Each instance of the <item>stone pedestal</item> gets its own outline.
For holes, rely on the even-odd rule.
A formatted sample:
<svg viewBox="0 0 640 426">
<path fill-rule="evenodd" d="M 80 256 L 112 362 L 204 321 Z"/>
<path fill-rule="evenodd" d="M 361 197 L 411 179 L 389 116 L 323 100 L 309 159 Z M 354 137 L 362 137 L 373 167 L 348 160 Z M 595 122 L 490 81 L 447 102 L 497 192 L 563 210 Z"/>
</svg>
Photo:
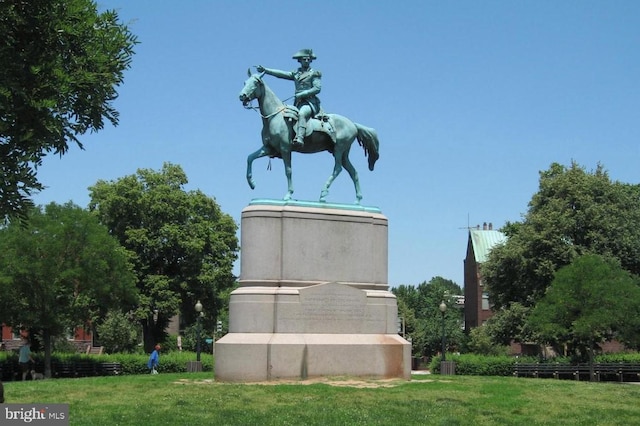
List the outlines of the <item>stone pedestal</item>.
<svg viewBox="0 0 640 426">
<path fill-rule="evenodd" d="M 410 378 L 411 360 L 411 345 L 397 334 L 397 308 L 395 296 L 387 290 L 387 220 L 377 209 L 309 203 L 253 202 L 242 212 L 241 265 L 240 288 L 231 294 L 230 305 L 229 333 L 215 343 L 215 380 L 237 382 L 260 381 L 336 375 Z"/>
</svg>

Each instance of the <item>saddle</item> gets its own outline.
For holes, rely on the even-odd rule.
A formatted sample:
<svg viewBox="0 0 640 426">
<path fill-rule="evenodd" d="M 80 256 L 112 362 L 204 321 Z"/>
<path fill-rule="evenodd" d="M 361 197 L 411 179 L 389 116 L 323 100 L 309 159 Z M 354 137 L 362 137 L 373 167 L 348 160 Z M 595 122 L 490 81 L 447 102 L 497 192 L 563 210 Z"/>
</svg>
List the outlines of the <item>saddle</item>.
<svg viewBox="0 0 640 426">
<path fill-rule="evenodd" d="M 302 137 L 307 138 L 315 131 L 323 133 L 329 136 L 333 143 L 336 144 L 336 135 L 335 126 L 333 125 L 331 116 L 321 109 L 316 115 L 308 120 L 305 135 Z M 295 132 L 295 124 L 298 120 L 298 108 L 287 104 L 283 112 L 284 117 L 292 127 Z"/>
</svg>

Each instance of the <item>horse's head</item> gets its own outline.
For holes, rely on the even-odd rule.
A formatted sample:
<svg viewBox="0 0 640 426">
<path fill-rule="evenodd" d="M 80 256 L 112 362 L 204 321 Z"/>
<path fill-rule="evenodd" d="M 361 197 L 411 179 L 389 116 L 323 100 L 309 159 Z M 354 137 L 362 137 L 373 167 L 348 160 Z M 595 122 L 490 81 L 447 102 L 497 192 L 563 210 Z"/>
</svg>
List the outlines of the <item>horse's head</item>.
<svg viewBox="0 0 640 426">
<path fill-rule="evenodd" d="M 244 82 L 244 86 L 239 95 L 239 99 L 246 108 L 253 99 L 259 98 L 263 92 L 264 88 L 264 84 L 262 80 L 264 73 L 256 74 L 251 74 L 250 70 L 248 70 L 249 78 Z"/>
</svg>

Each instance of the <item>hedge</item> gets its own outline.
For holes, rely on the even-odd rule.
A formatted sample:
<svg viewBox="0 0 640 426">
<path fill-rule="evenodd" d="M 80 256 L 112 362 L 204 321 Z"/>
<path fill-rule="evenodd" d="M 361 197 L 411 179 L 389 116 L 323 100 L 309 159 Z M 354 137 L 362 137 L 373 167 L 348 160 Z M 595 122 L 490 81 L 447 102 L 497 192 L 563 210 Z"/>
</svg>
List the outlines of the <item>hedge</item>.
<svg viewBox="0 0 640 426">
<path fill-rule="evenodd" d="M 538 359 L 534 357 L 516 358 L 509 356 L 491 356 L 471 354 L 447 354 L 446 361 L 454 361 L 456 365 L 456 374 L 463 375 L 488 376 L 511 376 L 513 373 L 513 366 L 515 362 L 536 362 Z M 429 367 L 432 374 L 440 374 L 440 365 L 441 357 L 437 356 L 432 359 Z"/>
<path fill-rule="evenodd" d="M 538 357 L 486 356 L 488 355 L 464 354 L 447 354 L 446 360 L 456 362 L 456 375 L 497 376 L 509 376 L 513 375 L 514 367 L 514 363 L 558 363 L 570 365 L 572 360 L 565 357 L 559 357 L 551 359 L 542 360 Z M 619 363 L 640 364 L 640 353 L 618 353 L 616 354 L 605 354 L 599 355 L 594 358 L 594 362 L 599 363 Z M 440 374 L 440 368 L 441 356 L 432 357 L 429 367 L 432 374 Z"/>
<path fill-rule="evenodd" d="M 80 363 L 85 364 L 118 363 L 122 366 L 122 375 L 149 374 L 147 366 L 149 355 L 145 354 L 119 354 L 97 355 L 54 353 L 51 360 L 52 366 L 61 363 Z M 160 353 L 160 359 L 159 372 L 186 372 L 187 361 L 196 361 L 196 353 L 184 351 L 182 352 L 174 351 L 166 354 Z M 0 372 L 2 380 L 12 380 L 20 370 L 18 363 L 18 354 L 11 352 L 0 352 Z M 207 353 L 201 353 L 201 359 L 203 371 L 213 371 L 214 363 L 214 355 Z M 44 368 L 44 353 L 33 353 L 36 371 L 43 372 Z"/>
</svg>

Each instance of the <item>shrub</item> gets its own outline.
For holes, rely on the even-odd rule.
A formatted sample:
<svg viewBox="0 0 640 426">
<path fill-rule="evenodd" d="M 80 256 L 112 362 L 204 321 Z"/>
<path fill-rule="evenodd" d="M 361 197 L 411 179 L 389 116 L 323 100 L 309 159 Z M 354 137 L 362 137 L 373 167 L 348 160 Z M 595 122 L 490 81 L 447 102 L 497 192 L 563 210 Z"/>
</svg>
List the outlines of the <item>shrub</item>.
<svg viewBox="0 0 640 426">
<path fill-rule="evenodd" d="M 498 376 L 512 376 L 515 363 L 550 363 L 565 364 L 569 365 L 573 363 L 571 357 L 557 357 L 545 360 L 541 360 L 537 357 L 490 356 L 473 354 L 463 354 L 459 355 L 447 354 L 447 360 L 456 362 L 456 375 L 463 375 Z M 640 363 L 640 353 L 618 353 L 616 354 L 606 354 L 600 355 L 595 358 L 595 363 Z M 432 374 L 440 374 L 440 368 L 441 356 L 432 357 L 429 367 Z"/>
<path fill-rule="evenodd" d="M 108 312 L 103 321 L 95 327 L 99 337 L 100 343 L 104 346 L 107 353 L 132 352 L 135 350 L 138 340 L 138 328 L 134 322 L 126 314 L 118 312 Z"/>
<path fill-rule="evenodd" d="M 182 337 L 182 344 L 183 350 L 186 350 L 195 352 L 197 348 L 197 324 L 193 325 L 185 328 L 184 333 Z M 211 336 L 207 330 L 205 330 L 203 326 L 200 333 L 201 352 L 207 352 L 211 349 L 211 345 L 207 344 L 205 339 Z"/>
<path fill-rule="evenodd" d="M 162 347 L 162 352 L 167 353 L 178 350 L 177 345 L 177 335 L 171 335 L 170 333 L 161 345 Z"/>
<path fill-rule="evenodd" d="M 627 363 L 640 364 L 640 353 L 610 353 L 606 354 L 599 355 L 595 357 L 595 362 L 600 363 Z"/>
<path fill-rule="evenodd" d="M 524 357 L 518 358 L 507 356 L 490 356 L 471 354 L 463 354 L 459 355 L 447 354 L 447 360 L 456 362 L 456 374 L 463 375 L 498 376 L 511 376 L 513 373 L 513 367 L 516 362 L 536 362 L 539 360 L 534 357 Z M 439 356 L 433 358 L 429 366 L 432 374 L 440 374 L 440 365 L 441 357 Z"/>
<path fill-rule="evenodd" d="M 96 357 L 97 358 L 106 358 L 105 362 L 119 362 L 122 366 L 123 374 L 145 374 L 149 372 L 147 365 L 150 354 L 113 354 Z M 184 351 L 182 352 L 174 351 L 167 353 L 160 353 L 160 362 L 158 370 L 160 373 L 179 372 L 186 372 L 187 361 L 196 361 L 196 353 Z M 201 353 L 201 360 L 204 371 L 213 371 L 214 360 L 212 355 L 207 353 Z"/>
<path fill-rule="evenodd" d="M 508 346 L 496 345 L 489 334 L 487 327 L 474 327 L 469 334 L 469 339 L 467 343 L 467 350 L 475 354 L 486 355 L 508 355 Z"/>
<path fill-rule="evenodd" d="M 77 363 L 85 365 L 90 364 L 111 363 L 118 363 L 122 366 L 122 375 L 148 374 L 149 370 L 147 364 L 149 358 L 149 354 L 126 354 L 122 353 L 116 354 L 94 355 L 60 353 L 52 354 L 52 367 L 54 371 L 52 372 L 55 377 L 55 365 L 59 363 Z M 187 361 L 196 361 L 196 354 L 192 352 L 179 352 L 175 351 L 168 354 L 161 354 L 160 359 L 159 372 L 164 373 L 182 373 L 187 371 L 186 369 Z M 19 372 L 18 359 L 17 354 L 4 352 L 0 352 L 0 372 L 4 375 L 3 380 L 13 380 L 12 373 Z M 201 353 L 201 359 L 203 371 L 213 371 L 214 363 L 214 359 L 212 355 L 207 353 Z M 33 354 L 37 364 L 43 364 L 42 354 Z"/>
<path fill-rule="evenodd" d="M 78 347 L 71 342 L 73 341 L 69 341 L 66 337 L 62 336 L 63 337 L 57 337 L 52 340 L 52 352 L 67 353 L 78 353 Z"/>
</svg>

